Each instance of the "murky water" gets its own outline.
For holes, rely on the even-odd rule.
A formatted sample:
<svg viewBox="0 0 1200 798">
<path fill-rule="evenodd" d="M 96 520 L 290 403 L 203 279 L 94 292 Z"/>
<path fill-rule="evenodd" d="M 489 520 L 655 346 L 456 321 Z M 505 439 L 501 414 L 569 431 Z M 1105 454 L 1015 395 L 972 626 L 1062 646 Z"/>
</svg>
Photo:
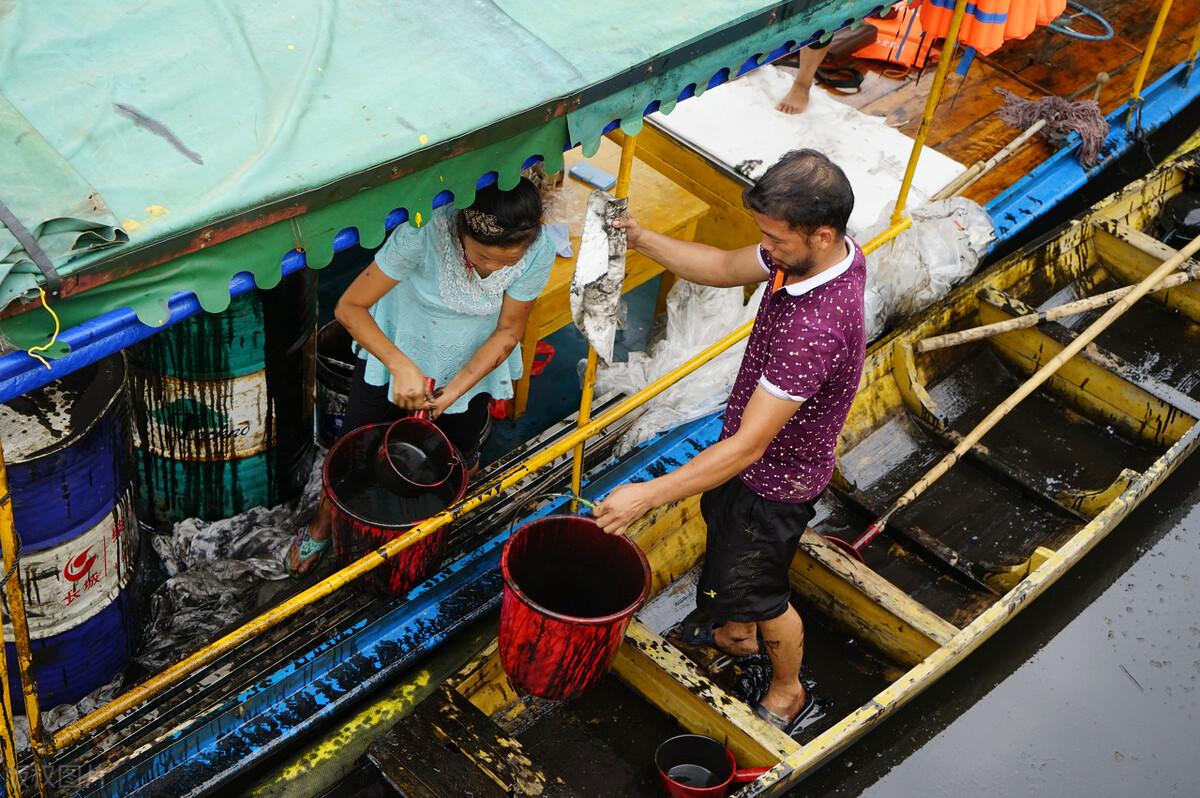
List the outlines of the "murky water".
<svg viewBox="0 0 1200 798">
<path fill-rule="evenodd" d="M 997 796 L 1030 795 L 1077 796 L 1194 796 L 1200 793 L 1200 613 L 1200 458 L 1193 458 L 1071 572 L 954 671 L 854 747 L 807 780 L 795 796 Z"/>
</svg>

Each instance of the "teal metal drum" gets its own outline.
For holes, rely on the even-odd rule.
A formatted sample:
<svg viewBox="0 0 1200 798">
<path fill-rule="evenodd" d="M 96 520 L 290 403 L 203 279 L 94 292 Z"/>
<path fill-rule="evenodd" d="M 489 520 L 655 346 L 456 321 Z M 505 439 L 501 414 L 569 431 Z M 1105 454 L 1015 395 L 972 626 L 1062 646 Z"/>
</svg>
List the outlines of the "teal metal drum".
<svg viewBox="0 0 1200 798">
<path fill-rule="evenodd" d="M 135 601 L 138 542 L 131 487 L 132 461 L 125 359 L 117 354 L 0 406 L 0 422 L 15 529 L 21 544 L 20 571 L 33 653 L 33 668 L 42 708 L 75 702 L 119 675 L 130 661 L 136 639 Z M 23 709 L 12 631 L 6 621 L 5 637 L 12 705 Z"/>
<path fill-rule="evenodd" d="M 229 308 L 220 314 L 202 314 L 132 347 L 130 378 L 138 468 L 138 517 L 161 528 L 191 516 L 210 520 L 232 516 L 256 506 L 272 506 L 296 497 L 306 483 L 315 451 L 314 430 L 316 311 L 315 273 L 306 269 L 287 277 L 275 289 L 255 291 L 232 300 Z"/>
</svg>

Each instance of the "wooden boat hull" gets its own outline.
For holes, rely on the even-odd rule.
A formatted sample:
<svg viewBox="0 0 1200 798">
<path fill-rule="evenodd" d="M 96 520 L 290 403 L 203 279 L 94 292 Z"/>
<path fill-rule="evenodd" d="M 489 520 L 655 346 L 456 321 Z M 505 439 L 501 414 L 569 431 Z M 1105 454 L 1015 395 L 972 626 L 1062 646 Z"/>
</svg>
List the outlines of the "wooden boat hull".
<svg viewBox="0 0 1200 798">
<path fill-rule="evenodd" d="M 614 675 L 649 703 L 690 731 L 715 737 L 731 748 L 742 766 L 768 766 L 772 770 L 740 791 L 738 796 L 780 796 L 823 763 L 840 753 L 960 662 L 1072 567 L 1200 446 L 1200 401 L 1165 383 L 1148 378 L 1102 349 L 1094 348 L 1075 360 L 1045 395 L 1093 424 L 1109 423 L 1135 446 L 1159 452 L 1138 469 L 1123 468 L 1109 482 L 1042 489 L 1035 502 L 1055 509 L 1062 526 L 1040 539 L 1020 540 L 1012 552 L 1017 558 L 987 577 L 1000 596 L 977 592 L 955 612 L 935 612 L 877 571 L 848 558 L 812 530 L 805 534 L 792 569 L 793 587 L 802 602 L 898 667 L 886 687 L 810 738 L 798 743 L 760 720 L 696 659 L 681 650 L 645 618 L 632 624 L 614 664 Z M 1197 157 L 1164 168 L 1115 195 L 1041 245 L 1028 247 L 984 273 L 870 348 L 861 389 L 840 441 L 840 470 L 834 492 L 868 503 L 865 486 L 854 483 L 866 473 L 862 451 L 885 426 L 906 418 L 953 436 L 934 385 L 966 358 L 958 351 L 913 357 L 913 345 L 927 337 L 1012 315 L 1025 299 L 1037 305 L 1071 284 L 1087 291 L 1117 270 L 1096 267 L 1117 260 L 1135 270 L 1125 278 L 1135 281 L 1149 271 L 1162 247 L 1137 231 L 1150 225 L 1166 199 L 1194 178 Z M 656 510 L 630 534 L 646 552 L 654 574 L 654 592 L 669 591 L 703 556 L 704 529 L 694 497 Z M 520 729 L 542 712 L 509 686 L 490 645 L 448 683 L 503 729 Z M 697 451 L 717 440 L 721 421 L 714 417 L 665 435 L 652 458 L 613 471 L 589 489 L 598 496 L 617 482 L 643 479 L 677 465 L 681 448 Z M 1018 375 L 1054 354 L 1055 337 L 1070 337 L 1070 330 L 1035 331 L 1006 334 L 990 345 Z M 980 447 L 974 460 L 1014 482 L 1029 479 L 996 447 Z M 1168 302 L 1187 316 L 1191 307 L 1179 298 L 1158 295 L 1151 301 Z M 1026 483 L 1027 494 L 1040 489 Z"/>
</svg>

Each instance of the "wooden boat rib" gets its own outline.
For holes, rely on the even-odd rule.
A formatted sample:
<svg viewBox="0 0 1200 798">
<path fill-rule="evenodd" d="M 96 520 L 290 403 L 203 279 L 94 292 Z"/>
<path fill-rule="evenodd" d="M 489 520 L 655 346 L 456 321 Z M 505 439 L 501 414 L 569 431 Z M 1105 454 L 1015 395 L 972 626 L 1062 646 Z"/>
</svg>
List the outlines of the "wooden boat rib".
<svg viewBox="0 0 1200 798">
<path fill-rule="evenodd" d="M 1170 475 L 1200 444 L 1200 368 L 1193 355 L 1200 340 L 1200 288 L 1193 282 L 1151 295 L 1071 361 L 996 429 L 941 481 L 894 519 L 893 532 L 865 548 L 866 565 L 849 558 L 820 534 L 860 529 L 1028 375 L 1060 351 L 1093 315 L 1013 331 L 972 343 L 914 356 L 913 345 L 931 336 L 993 322 L 1138 281 L 1175 252 L 1149 234 L 1166 199 L 1198 181 L 1200 158 L 1194 155 L 1173 162 L 1108 199 L 1042 242 L 1010 256 L 870 348 L 860 391 L 839 443 L 839 470 L 791 567 L 793 588 L 809 629 L 826 625 L 869 652 L 858 659 L 834 656 L 841 668 L 873 662 L 880 690 L 857 697 L 820 672 L 823 653 L 811 634 L 807 659 L 817 685 L 831 688 L 832 711 L 796 741 L 760 720 L 733 691 L 730 667 L 722 660 L 675 645 L 669 632 L 690 609 L 691 574 L 704 553 L 704 527 L 695 497 L 658 509 L 630 532 L 651 561 L 656 596 L 634 621 L 614 664 L 614 674 L 645 701 L 688 730 L 726 741 L 742 765 L 772 768 L 738 796 L 780 795 L 936 681 L 1057 580 Z M 409 749 L 376 743 L 371 759 L 393 785 L 411 784 L 406 794 L 449 795 L 436 779 L 422 781 L 424 793 L 412 792 L 414 731 L 448 704 L 491 718 L 496 745 L 458 746 L 465 759 L 520 757 L 521 788 L 530 794 L 578 794 L 554 775 L 541 772 L 519 743 L 530 727 L 555 723 L 556 708 L 514 690 L 499 665 L 494 640 L 399 729 L 407 729 Z M 718 418 L 686 433 L 693 450 L 719 431 Z M 627 470 L 607 477 L 606 485 L 638 476 Z M 493 783 L 511 789 L 509 780 L 491 770 Z"/>
</svg>

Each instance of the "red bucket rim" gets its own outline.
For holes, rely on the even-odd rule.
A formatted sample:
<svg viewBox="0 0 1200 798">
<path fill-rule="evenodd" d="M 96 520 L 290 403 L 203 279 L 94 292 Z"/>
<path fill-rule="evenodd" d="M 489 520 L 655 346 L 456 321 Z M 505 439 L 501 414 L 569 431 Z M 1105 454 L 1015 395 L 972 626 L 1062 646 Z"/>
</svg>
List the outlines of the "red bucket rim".
<svg viewBox="0 0 1200 798">
<path fill-rule="evenodd" d="M 390 423 L 384 435 L 381 446 L 386 450 L 396 429 L 417 425 L 433 431 L 445 444 L 449 453 L 446 475 L 440 479 L 432 482 L 421 482 L 401 472 L 392 460 L 389 453 L 387 458 L 388 466 L 396 478 L 416 488 L 434 488 L 442 486 L 452 478 L 456 468 L 462 461 L 455 446 L 438 426 L 426 418 L 414 415 L 402 418 Z"/>
<path fill-rule="evenodd" d="M 334 453 L 357 432 L 380 427 L 389 427 L 393 422 L 383 422 L 361 426 L 344 434 L 328 449 L 322 468 L 322 492 L 337 507 L 340 512 L 360 523 L 381 529 L 397 530 L 401 531 L 413 528 L 428 519 L 402 524 L 389 524 L 365 517 L 348 508 L 332 490 L 329 469 Z M 457 471 L 460 475 L 454 499 L 446 507 L 451 507 L 465 495 L 469 479 L 467 468 L 459 461 L 445 481 L 449 481 Z"/>
<path fill-rule="evenodd" d="M 626 616 L 631 617 L 638 607 L 647 599 L 652 583 L 653 576 L 646 556 L 637 544 L 624 535 L 612 536 L 620 539 L 634 551 L 641 566 L 644 578 L 642 589 L 635 600 L 620 610 L 605 616 L 583 617 L 568 615 L 554 611 L 533 600 L 517 584 L 511 574 L 509 566 L 509 553 L 513 539 L 529 526 L 536 523 L 558 519 L 579 519 L 585 517 L 566 513 L 560 513 L 541 517 L 529 522 L 511 534 L 506 541 L 502 550 L 500 565 L 505 585 L 526 604 L 536 609 L 547 617 L 572 624 L 595 625 L 609 624 Z"/>
</svg>

